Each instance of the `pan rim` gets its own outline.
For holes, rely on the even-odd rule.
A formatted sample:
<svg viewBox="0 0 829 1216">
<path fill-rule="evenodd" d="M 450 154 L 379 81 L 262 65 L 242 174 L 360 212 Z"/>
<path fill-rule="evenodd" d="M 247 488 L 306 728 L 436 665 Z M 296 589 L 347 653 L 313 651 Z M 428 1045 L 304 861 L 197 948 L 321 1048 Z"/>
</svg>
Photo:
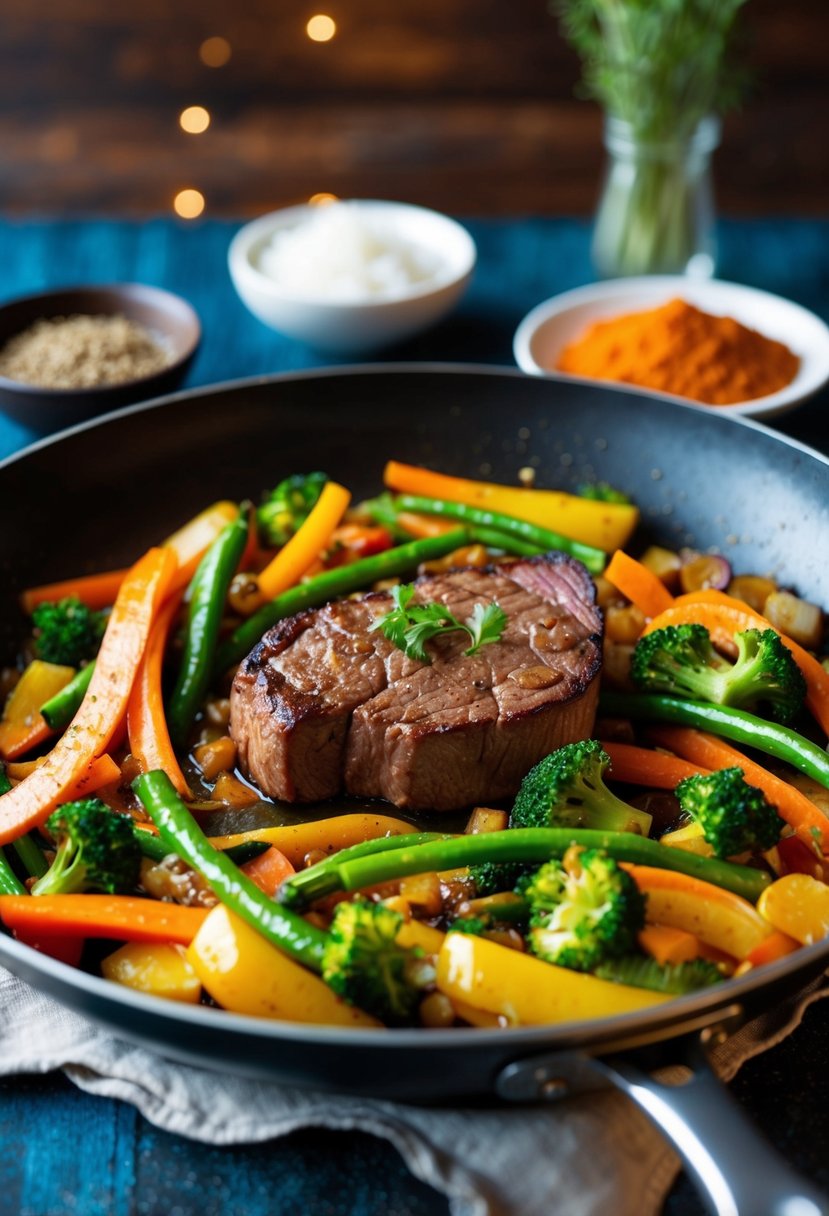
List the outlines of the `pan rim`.
<svg viewBox="0 0 829 1216">
<path fill-rule="evenodd" d="M 829 963 L 829 940 L 805 946 L 792 955 L 715 989 L 675 998 L 660 1006 L 605 1018 L 535 1026 L 489 1029 L 472 1027 L 445 1030 L 401 1029 L 363 1029 L 319 1026 L 258 1018 L 193 1006 L 186 1006 L 126 989 L 53 960 L 0 932 L 0 962 L 11 961 L 43 974 L 53 982 L 125 1009 L 152 1011 L 178 1025 L 227 1030 L 260 1041 L 306 1042 L 314 1046 L 363 1047 L 380 1050 L 428 1044 L 441 1049 L 475 1043 L 480 1048 L 509 1046 L 519 1053 L 533 1047 L 597 1046 L 617 1038 L 664 1030 L 669 1038 L 671 1027 L 710 1013 L 713 1017 L 779 981 L 792 981 L 799 973 L 816 975 L 821 959 Z M 299 381 L 353 378 L 364 376 L 439 376 L 545 382 L 514 367 L 450 362 L 391 362 L 346 364 L 266 374 L 195 387 L 114 410 L 38 440 L 1 461 L 0 471 L 78 434 L 117 424 L 121 419 L 192 400 Z M 665 407 L 711 418 L 713 427 L 734 426 L 756 431 L 775 443 L 829 466 L 829 458 L 803 442 L 780 433 L 751 417 L 716 414 L 693 403 L 665 402 Z M 606 393 L 608 386 L 580 386 L 582 392 Z M 625 389 L 634 398 L 641 394 Z"/>
</svg>

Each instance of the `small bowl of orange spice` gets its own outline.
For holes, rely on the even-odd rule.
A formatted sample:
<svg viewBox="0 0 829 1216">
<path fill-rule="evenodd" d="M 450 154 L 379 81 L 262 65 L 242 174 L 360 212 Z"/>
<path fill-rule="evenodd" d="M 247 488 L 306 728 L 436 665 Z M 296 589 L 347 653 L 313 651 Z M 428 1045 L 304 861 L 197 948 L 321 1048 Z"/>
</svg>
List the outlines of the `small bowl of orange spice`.
<svg viewBox="0 0 829 1216">
<path fill-rule="evenodd" d="M 514 337 L 514 355 L 520 368 L 529 373 L 603 384 L 751 416 L 779 414 L 802 402 L 829 382 L 829 328 L 818 316 L 784 298 L 738 284 L 673 276 L 656 276 L 605 281 L 563 293 L 537 306 L 524 318 Z"/>
</svg>

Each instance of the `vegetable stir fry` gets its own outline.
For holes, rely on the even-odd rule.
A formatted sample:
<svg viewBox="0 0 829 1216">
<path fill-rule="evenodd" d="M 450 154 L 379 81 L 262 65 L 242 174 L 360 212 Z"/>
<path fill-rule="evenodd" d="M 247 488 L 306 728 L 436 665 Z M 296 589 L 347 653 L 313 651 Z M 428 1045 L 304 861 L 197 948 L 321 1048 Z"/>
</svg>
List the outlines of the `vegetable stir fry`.
<svg viewBox="0 0 829 1216">
<path fill-rule="evenodd" d="M 652 548 L 633 556 L 636 505 L 607 484 L 582 487 L 580 494 L 472 481 L 390 461 L 382 494 L 361 504 L 323 472 L 293 473 L 255 503 L 215 502 L 127 568 L 28 589 L 20 601 L 32 624 L 15 664 L 2 672 L 4 704 L 0 728 L 0 923 L 24 944 L 157 997 L 262 1017 L 345 1026 L 503 1026 L 560 1022 L 625 1013 L 723 983 L 829 935 L 829 670 L 821 658 L 823 612 L 761 574 L 734 574 L 721 556 Z M 245 768 L 230 720 L 231 685 L 239 665 L 274 625 L 289 633 L 299 614 L 354 597 L 374 610 L 365 637 L 381 639 L 385 665 L 440 681 L 452 646 L 451 681 L 485 686 L 484 666 L 508 663 L 518 610 L 480 597 L 459 615 L 442 599 L 425 599 L 418 578 L 468 570 L 512 570 L 515 562 L 572 562 L 592 577 L 604 625 L 601 689 L 584 736 L 552 741 L 506 797 L 459 814 L 420 815 L 378 802 L 287 809 L 262 795 Z M 538 665 L 513 671 L 522 694 L 533 698 L 561 677 Z M 526 623 L 540 652 L 561 622 Z"/>
</svg>

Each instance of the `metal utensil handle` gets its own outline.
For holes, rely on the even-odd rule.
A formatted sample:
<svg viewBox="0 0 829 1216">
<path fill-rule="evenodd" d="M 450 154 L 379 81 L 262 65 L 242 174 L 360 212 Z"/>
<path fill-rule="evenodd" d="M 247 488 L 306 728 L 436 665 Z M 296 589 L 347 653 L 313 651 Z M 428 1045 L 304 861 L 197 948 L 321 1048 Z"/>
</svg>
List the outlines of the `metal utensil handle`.
<svg viewBox="0 0 829 1216">
<path fill-rule="evenodd" d="M 693 1072 L 685 1084 L 671 1085 L 658 1081 L 623 1057 L 596 1060 L 596 1065 L 646 1113 L 675 1148 L 714 1216 L 829 1216 L 829 1201 L 797 1173 L 759 1134 L 713 1072 L 700 1046 L 687 1061 Z"/>
</svg>

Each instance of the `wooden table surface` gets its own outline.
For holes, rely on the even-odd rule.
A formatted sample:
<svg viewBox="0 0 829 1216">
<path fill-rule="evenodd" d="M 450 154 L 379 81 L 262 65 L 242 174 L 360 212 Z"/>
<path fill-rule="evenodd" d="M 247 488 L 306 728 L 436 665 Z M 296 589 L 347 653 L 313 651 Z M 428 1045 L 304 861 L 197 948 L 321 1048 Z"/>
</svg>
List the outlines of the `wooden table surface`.
<svg viewBox="0 0 829 1216">
<path fill-rule="evenodd" d="M 322 190 L 344 197 L 396 198 L 466 215 L 589 214 L 595 205 L 602 163 L 601 117 L 597 106 L 574 95 L 581 68 L 544 0 L 319 0 L 317 11 L 330 13 L 338 28 L 330 43 L 312 42 L 304 25 L 316 8 L 305 0 L 175 0 L 147 0 L 128 6 L 100 0 L 5 0 L 0 48 L 0 213 L 130 215 L 169 213 L 177 190 L 190 187 L 204 194 L 207 215 L 249 215 L 303 200 Z M 824 0 L 754 0 L 743 9 L 747 61 L 754 80 L 743 107 L 728 117 L 715 167 L 718 204 L 724 214 L 826 214 L 827 160 L 818 150 L 829 115 L 825 60 L 829 37 L 829 7 Z M 213 120 L 204 135 L 186 135 L 177 124 L 182 108 L 206 106 Z M 225 37 L 231 53 L 226 65 L 210 68 L 199 58 L 201 43 L 209 37 Z"/>
</svg>

